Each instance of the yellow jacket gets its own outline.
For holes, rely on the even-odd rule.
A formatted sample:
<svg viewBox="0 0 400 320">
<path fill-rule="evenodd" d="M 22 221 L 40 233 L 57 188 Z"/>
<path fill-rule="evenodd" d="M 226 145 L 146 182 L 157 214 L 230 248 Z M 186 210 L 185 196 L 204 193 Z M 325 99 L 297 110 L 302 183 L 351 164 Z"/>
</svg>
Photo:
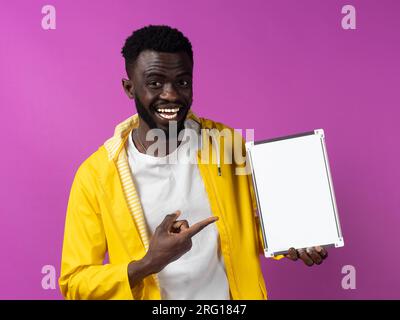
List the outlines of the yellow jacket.
<svg viewBox="0 0 400 320">
<path fill-rule="evenodd" d="M 130 131 L 138 125 L 138 115 L 134 115 L 117 126 L 113 137 L 108 140 L 81 165 L 77 171 L 71 189 L 67 210 L 59 285 L 65 299 L 161 299 L 157 275 L 152 275 L 146 278 L 131 290 L 126 269 L 130 261 L 142 259 L 148 249 L 149 239 L 140 202 L 133 183 L 126 152 L 127 141 Z M 216 223 L 220 238 L 220 246 L 224 261 L 232 299 L 266 299 L 267 295 L 259 260 L 260 244 L 259 229 L 255 215 L 255 204 L 250 175 L 235 175 L 235 164 L 220 164 L 220 176 L 217 164 L 201 164 L 200 160 L 198 166 L 204 182 L 213 214 L 220 218 Z M 204 128 L 221 130 L 227 127 L 219 123 L 196 117 L 191 111 L 188 116 L 198 122 Z M 224 138 L 220 138 L 219 153 L 223 158 Z M 107 252 L 109 263 L 103 264 Z M 199 150 L 198 161 L 201 156 Z"/>
</svg>

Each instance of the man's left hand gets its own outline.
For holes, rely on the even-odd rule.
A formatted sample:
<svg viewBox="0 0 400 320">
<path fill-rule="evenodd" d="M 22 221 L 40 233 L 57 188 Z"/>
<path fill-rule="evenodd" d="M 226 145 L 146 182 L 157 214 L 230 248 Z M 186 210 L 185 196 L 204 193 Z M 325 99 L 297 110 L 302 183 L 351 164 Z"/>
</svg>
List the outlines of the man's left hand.
<svg viewBox="0 0 400 320">
<path fill-rule="evenodd" d="M 311 247 L 304 249 L 300 249 L 290 248 L 288 252 L 285 256 L 287 258 L 293 261 L 300 259 L 308 266 L 311 266 L 315 264 L 320 265 L 323 261 L 323 260 L 327 258 L 328 254 L 325 248 L 324 248 L 320 246 L 315 246 L 317 247 Z"/>
</svg>

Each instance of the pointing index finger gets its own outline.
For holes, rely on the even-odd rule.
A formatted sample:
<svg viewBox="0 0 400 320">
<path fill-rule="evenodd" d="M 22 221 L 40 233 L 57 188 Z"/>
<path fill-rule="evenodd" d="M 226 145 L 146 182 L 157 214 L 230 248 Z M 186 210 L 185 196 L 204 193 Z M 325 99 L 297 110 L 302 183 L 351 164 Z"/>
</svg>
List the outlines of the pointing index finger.
<svg viewBox="0 0 400 320">
<path fill-rule="evenodd" d="M 207 226 L 212 223 L 218 220 L 220 218 L 216 217 L 210 217 L 208 218 L 203 220 L 193 225 L 184 231 L 183 233 L 189 237 L 192 237 L 198 233 Z"/>
</svg>

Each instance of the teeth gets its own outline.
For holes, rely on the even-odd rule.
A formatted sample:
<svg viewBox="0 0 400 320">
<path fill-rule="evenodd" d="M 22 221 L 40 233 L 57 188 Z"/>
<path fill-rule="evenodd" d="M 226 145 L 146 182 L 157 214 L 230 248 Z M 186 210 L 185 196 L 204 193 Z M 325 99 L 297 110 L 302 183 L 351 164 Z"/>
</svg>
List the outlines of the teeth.
<svg viewBox="0 0 400 320">
<path fill-rule="evenodd" d="M 173 108 L 169 109 L 157 109 L 158 112 L 164 112 L 171 113 L 175 113 L 179 111 L 179 108 Z"/>
<path fill-rule="evenodd" d="M 168 114 L 164 114 L 160 113 L 160 116 L 166 119 L 172 119 L 176 117 L 177 115 L 177 113 L 175 113 L 170 115 Z"/>
</svg>

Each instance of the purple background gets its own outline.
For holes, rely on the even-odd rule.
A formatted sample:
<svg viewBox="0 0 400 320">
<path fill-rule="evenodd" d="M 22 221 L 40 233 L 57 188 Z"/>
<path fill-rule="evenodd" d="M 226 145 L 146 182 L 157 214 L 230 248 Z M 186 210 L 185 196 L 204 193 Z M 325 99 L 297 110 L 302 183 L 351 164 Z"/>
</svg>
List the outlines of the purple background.
<svg viewBox="0 0 400 320">
<path fill-rule="evenodd" d="M 58 278 L 66 207 L 73 176 L 79 164 L 113 134 L 114 126 L 134 112 L 133 102 L 124 95 L 120 82 L 125 75 L 120 50 L 126 37 L 135 29 L 148 24 L 169 24 L 182 30 L 192 41 L 195 54 L 195 93 L 193 109 L 198 115 L 218 120 L 236 128 L 254 128 L 257 140 L 324 127 L 339 212 L 345 241 L 345 248 L 330 251 L 330 258 L 322 265 L 307 269 L 301 262 L 261 260 L 270 299 L 315 299 L 400 298 L 399 159 L 399 138 L 400 6 L 400 1 L 183 1 L 97 1 L 34 1 L 3 1 L 0 12 L 0 88 L 2 154 L 1 159 L 0 299 L 60 299 L 59 290 L 45 290 L 41 288 L 41 267 L 48 264 L 56 266 Z M 350 3 L 357 8 L 357 30 L 342 30 L 341 25 L 341 7 Z M 41 29 L 41 7 L 46 4 L 55 5 L 57 12 L 57 30 Z M 341 286 L 343 265 L 353 265 L 357 271 L 357 290 L 344 290 Z"/>
</svg>

